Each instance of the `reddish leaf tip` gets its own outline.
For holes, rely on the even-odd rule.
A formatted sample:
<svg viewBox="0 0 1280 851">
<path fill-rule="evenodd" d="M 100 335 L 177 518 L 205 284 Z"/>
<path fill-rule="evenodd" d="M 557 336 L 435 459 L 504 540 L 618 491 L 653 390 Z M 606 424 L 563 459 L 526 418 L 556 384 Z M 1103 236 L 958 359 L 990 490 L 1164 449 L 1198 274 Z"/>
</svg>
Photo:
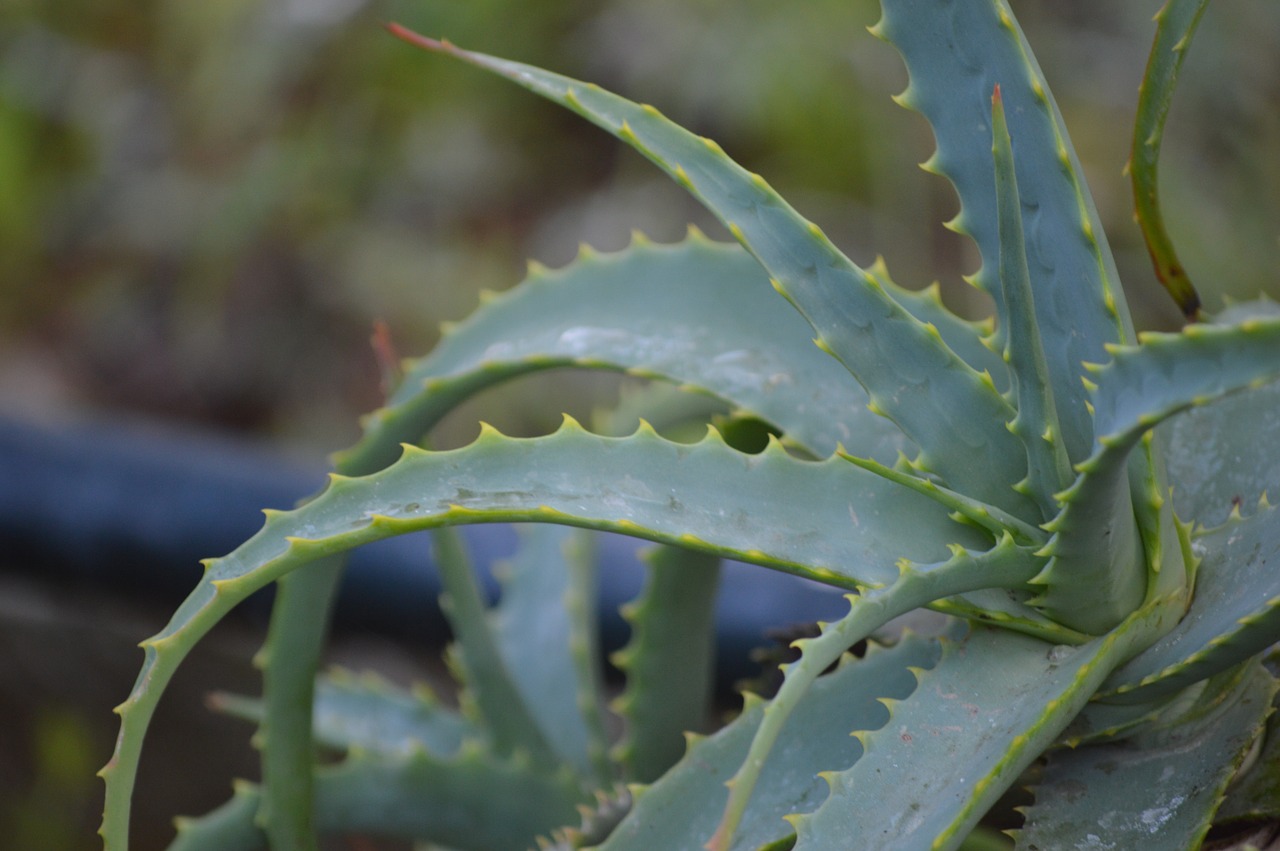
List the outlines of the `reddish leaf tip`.
<svg viewBox="0 0 1280 851">
<path fill-rule="evenodd" d="M 447 46 L 445 42 L 429 38 L 413 31 L 395 22 L 386 22 L 383 27 L 392 35 L 406 42 L 425 49 L 433 51 L 445 50 Z"/>
</svg>

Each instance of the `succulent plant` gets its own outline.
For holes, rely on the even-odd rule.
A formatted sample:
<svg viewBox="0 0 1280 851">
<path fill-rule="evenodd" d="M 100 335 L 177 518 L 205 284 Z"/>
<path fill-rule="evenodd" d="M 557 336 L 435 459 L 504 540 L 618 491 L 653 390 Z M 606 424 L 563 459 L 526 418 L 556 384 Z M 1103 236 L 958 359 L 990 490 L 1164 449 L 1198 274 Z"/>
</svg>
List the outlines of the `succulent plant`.
<svg viewBox="0 0 1280 851">
<path fill-rule="evenodd" d="M 1280 818 L 1278 746 L 1265 732 L 1278 685 L 1267 652 L 1280 635 L 1280 523 L 1264 495 L 1279 473 L 1280 309 L 1266 301 L 1235 305 L 1178 333 L 1135 335 L 1110 252 L 1057 108 L 1005 0 L 885 0 L 875 33 L 900 49 L 911 77 L 900 102 L 925 114 L 938 140 L 928 166 L 954 183 L 963 210 L 950 226 L 977 242 L 983 266 L 971 280 L 995 302 L 994 322 L 973 324 L 948 313 L 934 291 L 914 292 L 894 284 L 882 262 L 863 269 L 719 146 L 599 87 L 392 29 L 408 41 L 489 70 L 577 112 L 647 156 L 722 220 L 739 245 L 714 243 L 695 232 L 675 246 L 636 241 L 618 254 L 584 253 L 560 271 L 533 267 L 523 285 L 486 303 L 405 374 L 321 494 L 289 512 L 269 512 L 263 530 L 230 555 L 207 561 L 205 576 L 163 631 L 150 639 L 110 765 L 103 833 L 109 848 L 126 847 L 130 797 L 146 724 L 183 656 L 240 600 L 275 581 L 280 589 L 264 655 L 264 698 L 223 698 L 223 708 L 258 720 L 264 777 L 211 815 L 181 823 L 176 848 L 315 847 L 315 831 L 382 832 L 462 848 L 525 848 L 541 835 L 565 848 L 1003 848 L 984 820 L 1012 789 L 1029 791 L 1013 836 L 1017 848 L 1198 848 L 1208 831 Z M 460 711 L 372 679 L 314 676 L 344 550 L 424 528 L 434 530 L 463 691 Z M 647 422 L 625 437 L 568 420 L 552 435 L 518 440 L 485 426 L 474 444 L 445 452 L 423 448 L 423 434 L 467 396 L 517 375 L 563 365 L 623 371 L 718 397 L 732 413 L 694 443 L 673 442 Z M 777 569 L 847 590 L 849 613 L 800 641 L 775 696 L 746 695 L 741 713 L 714 734 L 681 736 L 707 714 L 710 609 L 721 557 Z M 1206 3 L 1171 0 L 1161 13 L 1135 134 L 1134 181 L 1153 257 L 1188 317 L 1201 309 L 1160 225 L 1154 187 L 1161 129 L 1183 54 Z M 629 611 L 633 641 L 615 660 L 629 681 L 614 707 L 626 725 L 621 742 L 608 741 L 594 627 L 593 559 L 582 531 L 609 530 L 655 542 L 645 594 Z M 496 608 L 487 609 L 453 525 L 531 521 Z M 688 418 L 677 392 L 643 398 L 659 428 Z M 890 620 L 923 608 L 946 615 L 912 630 L 885 629 Z M 343 757 L 318 766 L 318 745 Z"/>
</svg>

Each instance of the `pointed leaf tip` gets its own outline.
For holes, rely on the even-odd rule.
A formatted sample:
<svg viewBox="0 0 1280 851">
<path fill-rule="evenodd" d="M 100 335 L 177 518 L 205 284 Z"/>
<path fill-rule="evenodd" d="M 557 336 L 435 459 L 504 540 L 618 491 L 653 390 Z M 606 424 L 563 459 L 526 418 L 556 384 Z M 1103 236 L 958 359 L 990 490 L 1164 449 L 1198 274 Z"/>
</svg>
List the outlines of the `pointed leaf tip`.
<svg viewBox="0 0 1280 851">
<path fill-rule="evenodd" d="M 396 22 L 386 22 L 384 27 L 389 33 L 407 43 L 435 52 L 447 50 L 453 47 L 448 41 L 429 38 L 413 31 Z"/>
</svg>

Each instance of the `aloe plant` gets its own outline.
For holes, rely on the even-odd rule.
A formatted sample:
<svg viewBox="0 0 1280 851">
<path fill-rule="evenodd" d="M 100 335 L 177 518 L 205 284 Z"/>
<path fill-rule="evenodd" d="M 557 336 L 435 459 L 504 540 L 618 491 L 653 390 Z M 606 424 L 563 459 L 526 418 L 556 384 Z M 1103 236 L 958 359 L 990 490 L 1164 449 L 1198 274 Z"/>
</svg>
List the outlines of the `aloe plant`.
<svg viewBox="0 0 1280 851">
<path fill-rule="evenodd" d="M 1030 791 L 1012 840 L 1018 848 L 1197 848 L 1209 830 L 1280 818 L 1276 745 L 1265 733 L 1278 686 L 1267 652 L 1280 635 L 1277 514 L 1264 495 L 1277 476 L 1280 310 L 1267 301 L 1235 305 L 1178 333 L 1135 334 L 1105 238 L 1060 116 L 1027 44 L 1004 0 L 886 0 L 874 33 L 900 49 L 911 77 L 900 102 L 925 114 L 938 140 L 928 167 L 952 180 L 964 207 L 950 226 L 977 242 L 983 265 L 971 281 L 992 296 L 994 321 L 973 324 L 948 313 L 934 291 L 913 292 L 894 283 L 882 262 L 863 269 L 721 147 L 599 87 L 392 28 L 404 40 L 496 73 L 587 118 L 645 155 L 716 214 L 739 244 L 717 244 L 695 232 L 675 246 L 637 240 L 616 255 L 585 251 L 563 270 L 532 267 L 526 282 L 450 330 L 432 355 L 412 363 L 321 494 L 289 512 L 270 512 L 261 531 L 232 554 L 206 562 L 205 576 L 163 631 L 142 644 L 146 657 L 107 768 L 106 846 L 126 848 L 130 798 L 147 722 L 184 655 L 240 600 L 274 581 L 281 587 L 265 649 L 263 698 L 220 698 L 221 707 L 258 722 L 264 776 L 211 815 L 181 822 L 175 848 L 315 848 L 316 832 L 374 832 L 465 848 L 525 848 L 541 836 L 566 848 L 998 848 L 1006 840 L 982 822 L 1010 790 Z M 459 710 L 370 678 L 314 677 L 342 552 L 369 541 L 429 528 L 433 532 L 456 643 L 450 658 L 463 688 Z M 711 736 L 694 733 L 708 716 L 710 610 L 722 557 L 788 572 L 846 590 L 849 613 L 800 641 L 774 696 L 747 694 L 740 714 Z M 471 446 L 443 452 L 424 448 L 423 435 L 464 398 L 517 375 L 568 364 L 654 378 L 655 389 L 628 404 L 654 421 L 614 437 L 621 414 L 588 430 L 569 418 L 555 434 L 517 440 L 486 426 Z M 1167 104 L 1204 1 L 1171 0 L 1161 13 L 1135 134 L 1134 185 L 1152 253 L 1185 313 L 1199 317 L 1198 300 L 1159 223 L 1154 174 Z M 619 742 L 607 738 L 594 625 L 593 561 L 584 529 L 619 532 L 654 542 L 645 594 L 629 610 L 633 641 L 615 660 L 629 681 L 614 705 L 626 728 Z M 452 525 L 532 522 L 495 609 L 486 606 Z M 705 411 L 681 391 L 715 396 L 729 413 L 692 443 L 659 434 Z M 944 616 L 912 631 L 886 628 L 890 620 L 924 608 Z M 318 747 L 341 757 L 319 765 Z"/>
</svg>

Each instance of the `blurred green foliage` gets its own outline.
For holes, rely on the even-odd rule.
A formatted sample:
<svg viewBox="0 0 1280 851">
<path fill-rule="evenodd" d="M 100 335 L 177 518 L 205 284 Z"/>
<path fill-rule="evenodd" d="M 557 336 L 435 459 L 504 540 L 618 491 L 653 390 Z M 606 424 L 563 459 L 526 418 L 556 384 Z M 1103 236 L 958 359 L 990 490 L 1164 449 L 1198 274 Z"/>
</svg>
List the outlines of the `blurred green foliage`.
<svg viewBox="0 0 1280 851">
<path fill-rule="evenodd" d="M 818 0 L 795 5 L 753 0 L 557 0 L 535 4 L 498 0 L 225 0 L 217 3 L 12 0 L 0 16 L 0 255 L 4 257 L 0 405 L 34 405 L 44 398 L 204 422 L 331 448 L 353 437 L 355 415 L 379 402 L 378 371 L 366 338 L 375 319 L 386 320 L 401 353 L 419 353 L 433 344 L 439 320 L 465 317 L 482 288 L 503 289 L 518 280 L 525 256 L 558 266 L 582 239 L 604 251 L 621 246 L 635 227 L 660 240 L 677 239 L 690 219 L 718 234 L 705 215 L 641 160 L 576 120 L 490 80 L 408 49 L 382 33 L 379 22 L 393 19 L 452 40 L 596 80 L 658 105 L 767 177 L 860 260 L 878 246 L 904 284 L 955 283 L 975 262 L 970 245 L 939 227 L 956 209 L 948 185 L 913 168 L 932 148 L 925 123 L 888 101 L 906 80 L 893 51 L 861 32 L 878 14 L 874 0 Z M 1280 64 L 1271 42 L 1280 25 L 1277 5 L 1254 1 L 1247 9 L 1215 8 L 1206 19 L 1170 124 L 1164 179 L 1174 237 L 1212 308 L 1218 292 L 1246 296 L 1274 285 L 1280 246 Z M 1148 325 L 1176 321 L 1151 283 L 1121 177 L 1135 92 L 1157 2 L 1060 4 L 1044 0 L 1017 4 L 1074 132 L 1130 287 L 1155 308 L 1138 319 Z M 971 315 L 983 306 L 963 285 L 948 287 L 948 301 Z M 539 428 L 540 415 L 520 411 L 511 427 Z M 513 403 L 517 412 L 546 394 L 545 387 Z"/>
</svg>

